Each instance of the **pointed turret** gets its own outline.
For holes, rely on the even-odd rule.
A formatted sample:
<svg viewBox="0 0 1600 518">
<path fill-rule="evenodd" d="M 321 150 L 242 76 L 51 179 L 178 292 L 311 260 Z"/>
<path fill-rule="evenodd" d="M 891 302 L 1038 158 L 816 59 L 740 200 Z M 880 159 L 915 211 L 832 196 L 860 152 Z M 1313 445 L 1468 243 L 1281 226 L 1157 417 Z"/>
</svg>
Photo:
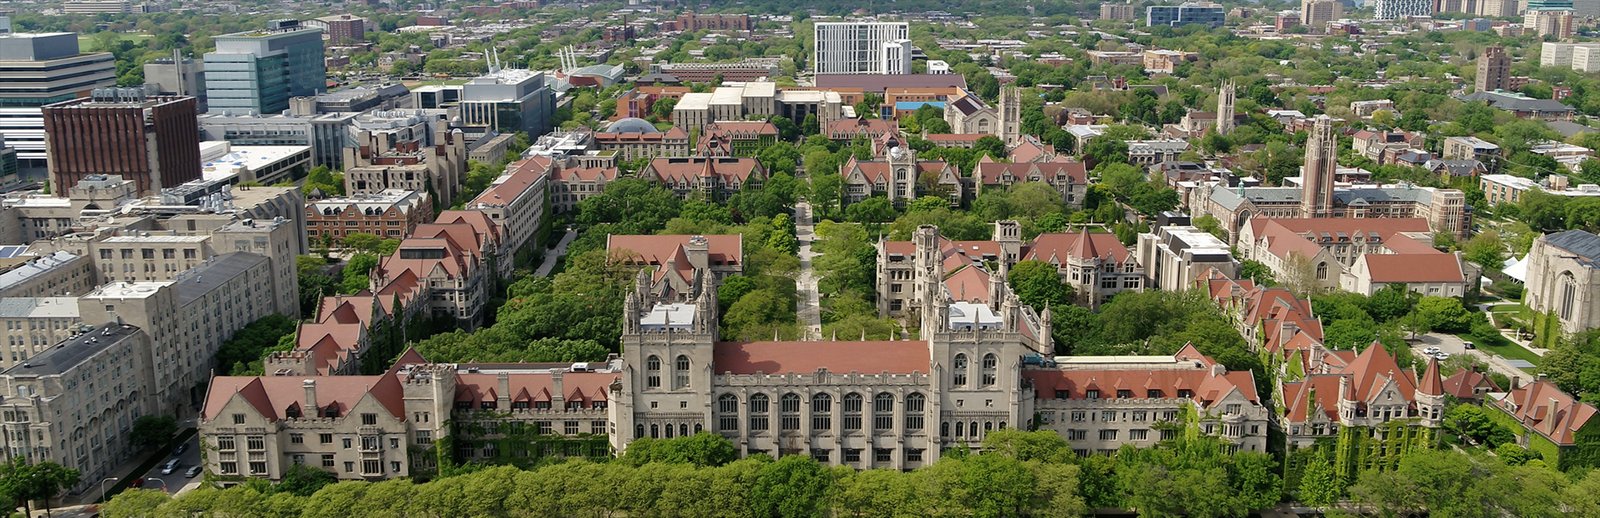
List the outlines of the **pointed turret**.
<svg viewBox="0 0 1600 518">
<path fill-rule="evenodd" d="M 1417 391 L 1421 394 L 1436 396 L 1443 395 L 1444 391 L 1438 363 L 1437 359 L 1430 357 L 1425 372 L 1419 380 Z"/>
<path fill-rule="evenodd" d="M 1100 257 L 1100 253 L 1094 243 L 1092 238 L 1086 226 L 1080 230 L 1079 238 L 1071 251 L 1072 257 L 1087 259 L 1092 259 Z"/>
</svg>

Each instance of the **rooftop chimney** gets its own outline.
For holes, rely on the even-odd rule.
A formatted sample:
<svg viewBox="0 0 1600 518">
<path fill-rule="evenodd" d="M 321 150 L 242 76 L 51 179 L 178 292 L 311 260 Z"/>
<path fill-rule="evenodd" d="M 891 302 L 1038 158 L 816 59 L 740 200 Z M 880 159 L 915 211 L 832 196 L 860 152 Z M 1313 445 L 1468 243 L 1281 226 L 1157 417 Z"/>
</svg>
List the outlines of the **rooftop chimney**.
<svg viewBox="0 0 1600 518">
<path fill-rule="evenodd" d="M 313 379 L 305 379 L 302 384 L 305 392 L 303 413 L 307 414 L 312 417 L 319 416 L 320 414 L 316 396 L 316 381 Z"/>
</svg>

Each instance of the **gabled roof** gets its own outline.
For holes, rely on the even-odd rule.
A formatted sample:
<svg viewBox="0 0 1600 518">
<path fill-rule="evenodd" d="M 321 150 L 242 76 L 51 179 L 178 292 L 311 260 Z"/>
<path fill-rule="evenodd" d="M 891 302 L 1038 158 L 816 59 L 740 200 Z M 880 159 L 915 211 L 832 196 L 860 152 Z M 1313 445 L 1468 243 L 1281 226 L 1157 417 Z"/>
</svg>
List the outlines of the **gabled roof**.
<svg viewBox="0 0 1600 518">
<path fill-rule="evenodd" d="M 1432 254 L 1366 254 L 1360 259 L 1366 262 L 1369 275 L 1373 283 L 1462 283 L 1465 278 L 1459 259 L 1453 254 L 1436 253 Z"/>
<path fill-rule="evenodd" d="M 1596 415 L 1596 407 L 1578 401 L 1571 395 L 1560 390 L 1555 384 L 1543 379 L 1539 379 L 1522 387 L 1514 389 L 1503 398 L 1494 402 L 1496 406 L 1507 412 L 1527 429 L 1539 433 L 1558 445 L 1574 445 L 1575 433 Z"/>
<path fill-rule="evenodd" d="M 646 166 L 647 177 L 653 176 L 656 181 L 671 184 L 696 184 L 701 177 L 715 177 L 725 184 L 736 182 L 742 184 L 748 182 L 752 177 L 760 179 L 765 177 L 765 169 L 754 158 L 724 157 L 656 157 Z"/>
<path fill-rule="evenodd" d="M 321 414 L 306 408 L 304 380 L 315 380 L 316 401 L 320 409 L 331 409 L 343 418 L 351 408 L 365 397 L 371 397 L 397 420 L 405 421 L 403 390 L 397 377 L 390 375 L 367 376 L 315 376 L 310 378 L 295 376 L 221 376 L 212 378 L 202 416 L 207 421 L 217 418 L 225 405 L 235 397 L 242 398 L 245 402 L 271 421 L 284 420 L 286 410 L 292 406 L 298 408 L 306 418 Z"/>
<path fill-rule="evenodd" d="M 507 168 L 507 172 L 497 179 L 494 184 L 474 198 L 467 206 L 484 205 L 503 206 L 512 202 L 529 190 L 543 176 L 551 171 L 553 162 L 550 158 L 536 156 L 512 163 Z"/>
<path fill-rule="evenodd" d="M 1002 177 L 1009 176 L 1012 182 L 1041 181 L 1054 185 L 1059 182 L 1058 177 L 1063 176 L 1072 184 L 1087 184 L 1087 171 L 1085 163 L 1073 161 L 1068 162 L 1010 163 L 999 163 L 984 157 L 976 166 L 974 175 L 983 185 L 997 185 L 1010 183 L 1002 180 Z"/>
<path fill-rule="evenodd" d="M 1446 378 L 1442 382 L 1444 393 L 1460 399 L 1477 399 L 1479 395 L 1476 389 L 1483 387 L 1495 392 L 1503 390 L 1495 384 L 1493 380 L 1483 373 L 1469 369 L 1463 369 Z"/>
<path fill-rule="evenodd" d="M 1021 260 L 1038 260 L 1058 265 L 1063 264 L 1070 258 L 1085 259 L 1101 259 L 1121 263 L 1126 262 L 1131 254 L 1113 233 L 1088 233 L 1086 229 L 1078 233 L 1060 233 L 1040 234 L 1022 254 Z M 1080 243 L 1086 237 L 1093 243 Z"/>
</svg>

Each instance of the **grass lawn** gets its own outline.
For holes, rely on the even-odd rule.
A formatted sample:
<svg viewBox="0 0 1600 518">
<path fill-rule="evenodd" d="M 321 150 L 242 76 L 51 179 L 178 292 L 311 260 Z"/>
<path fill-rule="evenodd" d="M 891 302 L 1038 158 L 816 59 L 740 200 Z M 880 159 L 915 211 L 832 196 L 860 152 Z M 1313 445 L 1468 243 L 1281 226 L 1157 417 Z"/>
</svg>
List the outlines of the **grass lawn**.
<svg viewBox="0 0 1600 518">
<path fill-rule="evenodd" d="M 1475 346 L 1479 350 L 1497 355 L 1510 360 L 1524 360 L 1538 366 L 1542 362 L 1542 358 L 1524 347 L 1508 340 L 1504 340 L 1501 345 L 1495 345 L 1475 342 Z M 1472 337 L 1466 334 L 1461 334 L 1457 337 L 1467 341 L 1472 341 Z"/>
<path fill-rule="evenodd" d="M 96 39 L 93 35 L 86 35 L 80 34 L 78 37 L 81 52 L 92 52 L 102 50 L 97 48 Z M 139 33 L 117 33 L 120 40 L 129 40 L 136 44 L 154 37 L 151 34 Z"/>
</svg>

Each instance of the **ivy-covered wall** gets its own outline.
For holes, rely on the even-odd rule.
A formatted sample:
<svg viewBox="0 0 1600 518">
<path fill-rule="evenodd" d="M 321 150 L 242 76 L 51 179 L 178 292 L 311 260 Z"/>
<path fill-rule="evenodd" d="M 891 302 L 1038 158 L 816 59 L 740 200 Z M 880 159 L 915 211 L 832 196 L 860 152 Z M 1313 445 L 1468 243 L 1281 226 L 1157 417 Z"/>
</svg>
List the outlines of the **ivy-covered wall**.
<svg viewBox="0 0 1600 518">
<path fill-rule="evenodd" d="M 599 461 L 613 457 L 609 437 L 603 434 L 581 434 L 569 436 L 551 433 L 539 433 L 538 427 L 531 422 L 490 418 L 486 421 L 452 421 L 452 443 L 438 453 L 452 456 L 451 463 L 456 464 L 466 461 L 481 464 L 510 465 L 525 469 L 537 467 L 550 462 L 568 458 L 583 457 Z M 477 451 L 469 460 L 456 453 L 470 448 Z M 494 456 L 486 459 L 483 455 L 484 447 L 492 444 Z M 493 428 L 486 427 L 493 422 Z"/>
<path fill-rule="evenodd" d="M 1600 467 L 1600 419 L 1590 419 L 1584 426 L 1574 433 L 1574 445 L 1560 449 L 1560 455 L 1557 465 L 1558 469 L 1565 470 L 1580 468 L 1595 468 Z"/>
<path fill-rule="evenodd" d="M 1387 470 L 1395 469 L 1403 456 L 1413 451 L 1434 448 L 1437 442 L 1436 430 L 1415 424 L 1415 420 L 1408 419 L 1395 421 L 1374 427 L 1345 427 L 1340 429 L 1337 437 L 1317 440 L 1313 446 L 1284 453 L 1284 472 L 1285 488 L 1297 488 L 1305 466 L 1321 452 L 1332 450 L 1335 470 L 1343 480 L 1354 481 L 1363 472 L 1370 469 Z M 1379 432 L 1383 432 L 1384 438 L 1378 438 Z"/>
</svg>

